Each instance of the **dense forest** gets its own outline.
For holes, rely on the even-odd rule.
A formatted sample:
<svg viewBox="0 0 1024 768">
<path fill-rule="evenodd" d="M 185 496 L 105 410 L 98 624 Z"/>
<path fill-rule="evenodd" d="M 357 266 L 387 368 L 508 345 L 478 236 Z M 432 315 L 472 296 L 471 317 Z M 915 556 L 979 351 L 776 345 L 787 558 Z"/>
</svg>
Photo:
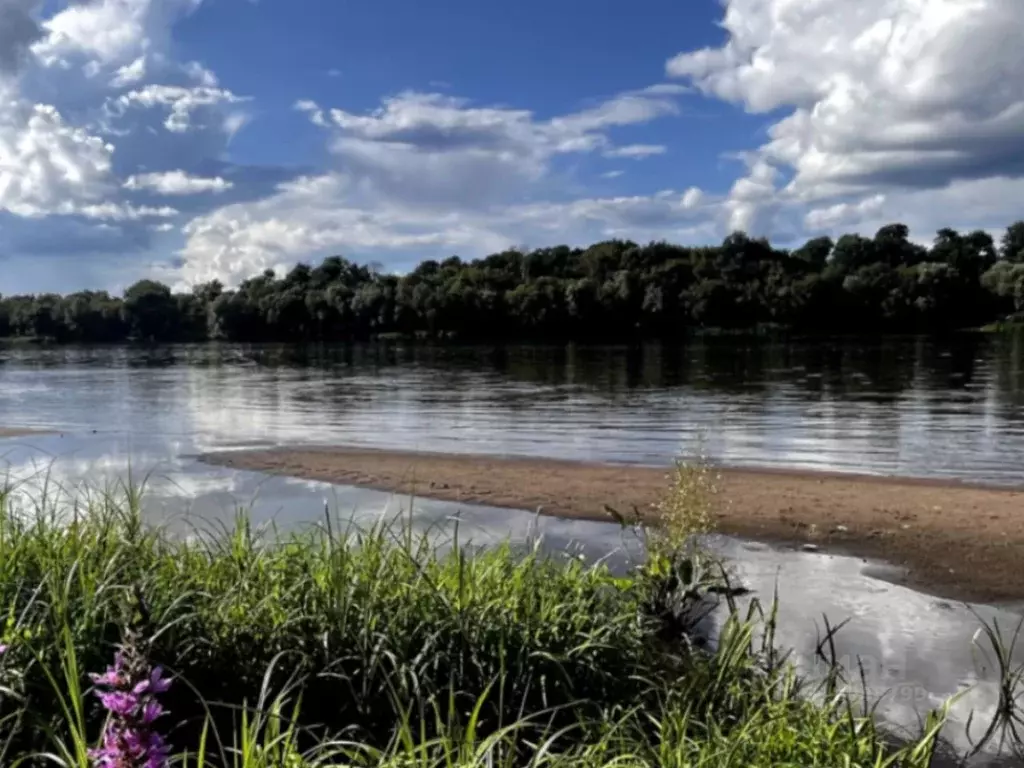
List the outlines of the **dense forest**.
<svg viewBox="0 0 1024 768">
<path fill-rule="evenodd" d="M 93 290 L 62 296 L 50 294 L 0 297 L 0 336 L 44 339 L 58 342 L 189 341 L 212 339 L 256 341 L 357 340 L 389 334 L 486 340 L 518 338 L 573 339 L 672 338 L 700 329 L 783 328 L 801 332 L 938 332 L 983 325 L 1024 314 L 1024 220 L 1009 227 L 998 244 L 986 232 L 939 231 L 930 248 L 910 242 L 908 228 L 900 223 L 883 227 L 872 239 L 854 234 L 813 239 L 794 251 L 775 248 L 766 240 L 733 233 L 718 247 L 684 247 L 657 241 L 644 246 L 628 241 L 605 241 L 583 249 L 560 246 L 527 251 L 511 250 L 474 260 L 425 261 L 409 274 L 396 277 L 333 255 L 316 267 L 300 264 L 281 277 L 268 270 L 227 291 L 218 281 L 196 286 L 188 293 L 174 293 L 165 285 L 145 279 L 128 288 L 121 298 Z"/>
</svg>

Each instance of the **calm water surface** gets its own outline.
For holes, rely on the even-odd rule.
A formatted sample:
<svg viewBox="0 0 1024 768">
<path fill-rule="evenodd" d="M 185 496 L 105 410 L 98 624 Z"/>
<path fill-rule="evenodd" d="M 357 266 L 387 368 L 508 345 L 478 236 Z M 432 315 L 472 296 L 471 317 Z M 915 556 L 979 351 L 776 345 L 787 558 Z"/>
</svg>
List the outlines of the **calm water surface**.
<svg viewBox="0 0 1024 768">
<path fill-rule="evenodd" d="M 443 451 L 477 451 L 661 464 L 702 442 L 705 453 L 724 463 L 963 478 L 1009 484 L 1024 483 L 1024 338 L 970 336 L 938 343 L 909 338 L 856 342 L 775 343 L 711 340 L 682 346 L 602 347 L 427 348 L 378 346 L 301 349 L 232 346 L 174 347 L 150 350 L 117 348 L 24 349 L 0 351 L 0 424 L 40 426 L 80 433 L 92 430 L 161 454 L 283 442 L 342 443 Z"/>
<path fill-rule="evenodd" d="M 660 464 L 697 447 L 723 463 L 966 478 L 1004 484 L 1024 484 L 1024 341 L 976 336 L 943 342 L 895 338 L 871 343 L 779 344 L 708 341 L 678 347 L 612 348 L 405 348 L 388 346 L 293 350 L 271 347 L 76 348 L 0 350 L 0 424 L 57 429 L 61 434 L 0 440 L 0 458 L 30 496 L 44 485 L 70 495 L 130 478 L 147 481 L 146 512 L 153 520 L 184 530 L 230 520 L 239 505 L 249 506 L 255 519 L 293 528 L 321 518 L 325 506 L 363 522 L 398 512 L 405 501 L 377 492 L 205 466 L 194 458 L 200 451 L 282 443 L 340 443 L 441 451 L 476 451 Z M 879 712 L 893 725 L 913 728 L 923 712 L 966 688 L 971 692 L 958 704 L 947 736 L 964 748 L 966 715 L 973 709 L 980 724 L 994 711 L 998 700 L 992 665 L 977 655 L 971 641 L 981 616 L 1014 628 L 1020 616 L 991 607 L 951 605 L 881 580 L 873 566 L 856 559 L 790 552 L 720 537 L 711 542 L 758 597 L 769 601 L 777 585 L 782 599 L 780 645 L 794 648 L 796 662 L 813 673 L 816 642 L 825 622 L 851 621 L 839 636 L 838 652 L 851 672 L 863 660 L 873 696 L 890 691 Z M 412 517 L 416 528 L 441 530 L 458 511 L 462 536 L 484 544 L 500 540 L 524 541 L 539 533 L 554 551 L 572 547 L 624 567 L 638 550 L 616 527 L 598 523 L 535 518 L 526 513 L 417 500 Z"/>
</svg>

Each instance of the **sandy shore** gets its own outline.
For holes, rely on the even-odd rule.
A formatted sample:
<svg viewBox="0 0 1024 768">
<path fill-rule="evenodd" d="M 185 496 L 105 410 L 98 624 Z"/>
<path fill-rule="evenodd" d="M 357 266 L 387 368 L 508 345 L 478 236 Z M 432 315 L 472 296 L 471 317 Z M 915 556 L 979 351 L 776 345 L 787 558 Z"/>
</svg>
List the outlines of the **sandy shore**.
<svg viewBox="0 0 1024 768">
<path fill-rule="evenodd" d="M 42 430 L 29 428 L 5 427 L 0 427 L 0 438 L 10 438 L 27 436 L 32 435 L 47 434 L 47 430 Z"/>
<path fill-rule="evenodd" d="M 1024 552 L 1024 489 L 1011 490 L 938 481 L 784 471 L 722 470 L 716 502 L 718 529 L 724 533 L 787 544 L 814 544 L 827 551 L 880 559 L 909 568 L 906 584 L 951 599 L 991 602 L 1024 600 L 1020 565 Z M 415 453 L 354 448 L 281 448 L 205 455 L 202 460 L 224 466 L 372 488 L 451 501 L 532 510 L 563 517 L 609 520 L 605 504 L 621 510 L 646 509 L 666 490 L 666 469 L 550 460 Z"/>
</svg>

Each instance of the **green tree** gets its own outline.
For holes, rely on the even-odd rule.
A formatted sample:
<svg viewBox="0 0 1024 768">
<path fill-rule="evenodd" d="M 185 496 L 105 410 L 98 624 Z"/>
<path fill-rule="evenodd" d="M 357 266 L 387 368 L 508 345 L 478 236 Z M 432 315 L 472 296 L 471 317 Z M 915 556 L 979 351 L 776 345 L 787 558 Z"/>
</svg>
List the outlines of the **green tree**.
<svg viewBox="0 0 1024 768">
<path fill-rule="evenodd" d="M 793 258 L 807 265 L 812 271 L 821 272 L 825 268 L 827 261 L 835 246 L 834 242 L 831 237 L 826 236 L 812 239 L 792 254 Z"/>
<path fill-rule="evenodd" d="M 839 238 L 834 247 L 830 267 L 839 275 L 847 275 L 879 262 L 875 242 L 856 234 L 846 234 Z"/>
<path fill-rule="evenodd" d="M 928 252 L 926 248 L 912 243 L 909 239 L 910 230 L 906 225 L 897 223 L 884 226 L 875 235 L 874 242 L 876 257 L 879 262 L 894 268 L 902 266 L 913 266 L 922 262 L 927 258 Z"/>
<path fill-rule="evenodd" d="M 150 341 L 165 341 L 174 339 L 180 329 L 179 308 L 168 287 L 161 283 L 150 280 L 139 280 L 125 291 L 122 306 L 122 316 L 131 336 L 139 340 Z"/>
<path fill-rule="evenodd" d="M 1024 263 L 1024 220 L 1013 223 L 1009 226 L 1001 239 L 999 255 L 1003 259 L 1012 263 Z"/>
</svg>

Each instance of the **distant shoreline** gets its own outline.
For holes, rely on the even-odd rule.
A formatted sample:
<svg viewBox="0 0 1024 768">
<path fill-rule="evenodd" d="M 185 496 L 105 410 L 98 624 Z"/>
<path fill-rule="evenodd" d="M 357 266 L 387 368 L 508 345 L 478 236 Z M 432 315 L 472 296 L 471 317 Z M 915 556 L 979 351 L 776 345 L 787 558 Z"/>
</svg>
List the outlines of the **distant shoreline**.
<svg viewBox="0 0 1024 768">
<path fill-rule="evenodd" d="M 371 334 L 364 337 L 329 340 L 315 338 L 287 339 L 270 337 L 258 339 L 215 339 L 206 337 L 150 340 L 135 338 L 104 340 L 61 339 L 35 336 L 0 336 L 0 348 L 33 349 L 56 349 L 68 347 L 86 347 L 143 349 L 161 347 L 234 345 L 251 346 L 321 346 L 325 345 L 414 344 L 429 346 L 565 346 L 569 345 L 596 346 L 677 345 L 697 341 L 732 340 L 791 341 L 824 342 L 838 340 L 861 341 L 873 339 L 917 337 L 939 340 L 954 337 L 1011 335 L 1024 329 L 1024 320 L 997 320 L 979 325 L 969 325 L 926 331 L 900 329 L 863 331 L 836 329 L 821 330 L 780 324 L 763 323 L 735 328 L 715 326 L 689 327 L 672 336 L 630 333 L 591 335 L 586 334 L 557 336 L 503 335 L 484 337 L 451 332 L 432 334 L 426 332 L 400 333 L 391 331 Z"/>
<path fill-rule="evenodd" d="M 949 599 L 994 603 L 1024 600 L 1024 583 L 1019 578 L 1019 564 L 1024 554 L 1024 488 L 1002 488 L 945 480 L 898 478 L 784 470 L 722 469 L 717 501 L 718 528 L 722 533 L 797 546 L 813 544 L 824 551 L 878 559 L 909 569 L 904 584 Z M 612 522 L 605 505 L 626 513 L 647 509 L 667 489 L 666 468 L 588 463 L 549 459 L 421 453 L 340 447 L 290 447 L 204 454 L 201 460 L 220 466 L 336 483 L 456 502 L 532 510 L 559 517 Z"/>
</svg>

